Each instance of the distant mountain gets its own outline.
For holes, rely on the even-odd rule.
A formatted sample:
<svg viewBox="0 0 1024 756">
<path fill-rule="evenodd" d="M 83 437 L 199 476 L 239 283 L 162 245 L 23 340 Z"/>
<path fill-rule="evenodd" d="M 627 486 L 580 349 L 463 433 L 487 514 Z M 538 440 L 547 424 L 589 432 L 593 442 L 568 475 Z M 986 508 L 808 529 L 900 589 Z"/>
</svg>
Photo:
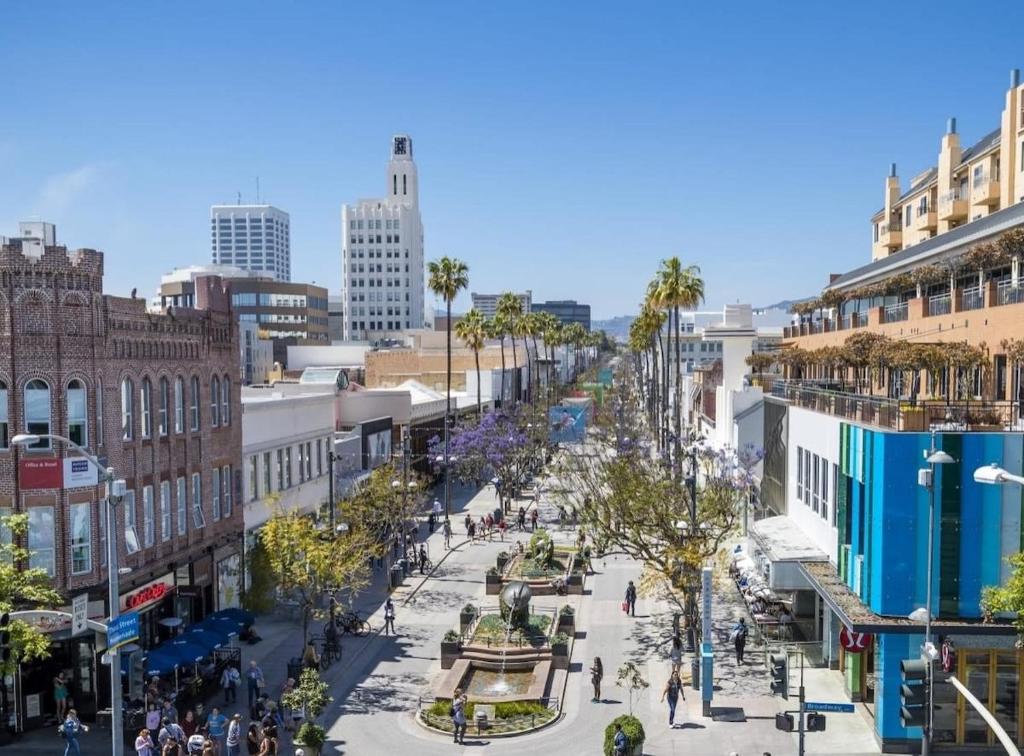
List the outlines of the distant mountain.
<svg viewBox="0 0 1024 756">
<path fill-rule="evenodd" d="M 782 301 L 766 306 L 753 308 L 754 312 L 761 312 L 773 310 L 779 310 L 788 313 L 794 304 L 810 300 L 813 297 L 807 297 Z"/>
<path fill-rule="evenodd" d="M 593 320 L 591 324 L 592 330 L 603 330 L 611 338 L 620 341 L 627 341 L 630 326 L 635 316 L 623 315 L 604 320 Z"/>
</svg>

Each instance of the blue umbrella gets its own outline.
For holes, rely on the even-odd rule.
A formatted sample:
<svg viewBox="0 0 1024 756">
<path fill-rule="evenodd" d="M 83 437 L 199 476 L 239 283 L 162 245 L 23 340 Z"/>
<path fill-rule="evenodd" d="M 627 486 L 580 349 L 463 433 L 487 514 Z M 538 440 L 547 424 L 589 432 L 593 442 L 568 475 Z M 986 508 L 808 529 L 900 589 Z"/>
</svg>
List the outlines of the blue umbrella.
<svg viewBox="0 0 1024 756">
<path fill-rule="evenodd" d="M 157 650 L 150 653 L 145 660 L 145 676 L 148 678 L 154 676 L 164 677 L 174 672 L 179 665 L 179 661 L 170 654 L 160 650 Z"/>
<path fill-rule="evenodd" d="M 245 627 L 245 623 L 235 618 L 223 616 L 217 617 L 211 615 L 193 627 L 206 629 L 210 629 L 222 634 L 230 636 L 239 634 L 239 631 Z"/>
<path fill-rule="evenodd" d="M 230 607 L 214 613 L 210 616 L 219 617 L 223 616 L 238 620 L 246 625 L 250 625 L 254 623 L 255 619 L 255 615 L 247 610 L 235 607 Z"/>
<path fill-rule="evenodd" d="M 192 626 L 180 636 L 175 641 L 185 641 L 189 643 L 206 649 L 208 652 L 227 644 L 229 640 L 225 634 L 212 629 L 196 626 Z"/>
<path fill-rule="evenodd" d="M 166 647 L 170 656 L 180 660 L 187 664 L 192 664 L 209 655 L 209 651 L 201 646 L 179 638 L 167 644 L 162 644 L 161 649 Z"/>
</svg>

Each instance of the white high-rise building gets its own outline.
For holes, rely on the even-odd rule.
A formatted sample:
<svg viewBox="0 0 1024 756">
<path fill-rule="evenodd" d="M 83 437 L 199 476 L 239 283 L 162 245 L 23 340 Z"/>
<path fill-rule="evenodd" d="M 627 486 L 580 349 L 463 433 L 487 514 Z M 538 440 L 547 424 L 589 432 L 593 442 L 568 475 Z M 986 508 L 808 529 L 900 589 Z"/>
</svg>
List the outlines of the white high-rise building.
<svg viewBox="0 0 1024 756">
<path fill-rule="evenodd" d="M 212 262 L 218 265 L 231 265 L 285 282 L 290 281 L 290 221 L 288 213 L 269 205 L 213 205 L 210 210 Z"/>
<path fill-rule="evenodd" d="M 392 137 L 385 198 L 365 199 L 342 206 L 342 282 L 344 339 L 348 340 L 375 339 L 397 331 L 424 327 L 425 309 L 425 289 L 423 232 L 418 200 L 418 177 L 413 155 L 411 138 L 405 134 Z"/>
</svg>

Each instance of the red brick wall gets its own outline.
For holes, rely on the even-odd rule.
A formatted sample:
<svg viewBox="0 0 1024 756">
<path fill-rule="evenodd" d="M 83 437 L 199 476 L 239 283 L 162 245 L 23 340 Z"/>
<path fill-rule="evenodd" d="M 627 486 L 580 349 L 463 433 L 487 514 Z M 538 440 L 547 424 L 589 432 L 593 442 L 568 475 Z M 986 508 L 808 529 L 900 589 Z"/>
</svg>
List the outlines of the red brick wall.
<svg viewBox="0 0 1024 756">
<path fill-rule="evenodd" d="M 0 380 L 8 386 L 10 435 L 24 429 L 23 387 L 36 377 L 50 384 L 52 433 L 68 435 L 64 389 L 72 378 L 83 381 L 88 391 L 89 450 L 103 456 L 136 494 L 136 529 L 143 544 L 143 485 L 154 484 L 155 545 L 130 556 L 124 552 L 123 515 L 118 516 L 121 565 L 133 568 L 132 574 L 121 577 L 122 591 L 189 562 L 226 542 L 239 540 L 243 531 L 241 502 L 234 481 L 232 516 L 213 522 L 210 472 L 216 466 L 231 465 L 236 479 L 241 475 L 241 416 L 239 395 L 237 325 L 226 307 L 207 311 L 177 310 L 171 315 L 146 313 L 144 300 L 102 295 L 103 255 L 90 249 L 69 253 L 62 247 L 48 248 L 40 260 L 22 255 L 18 242 L 0 249 L 0 365 Z M 17 463 L 20 458 L 62 455 L 60 447 L 53 451 L 0 450 L 0 504 L 21 511 L 33 503 L 52 503 L 55 508 L 55 586 L 69 595 L 90 588 L 100 593 L 107 580 L 100 553 L 99 524 L 103 488 L 22 492 L 17 484 Z M 93 501 L 93 571 L 72 576 L 68 505 L 80 501 Z M 210 383 L 214 376 L 231 378 L 230 426 L 211 428 Z M 127 375 L 135 384 L 135 432 L 132 441 L 122 441 L 120 381 Z M 180 474 L 188 478 L 188 531 L 183 537 L 177 534 L 175 478 Z M 161 541 L 159 481 L 171 479 L 172 539 Z M 206 527 L 194 529 L 191 510 L 191 473 L 201 473 Z M 201 431 L 191 433 L 189 418 L 189 386 L 191 377 L 199 376 L 201 386 Z M 140 393 L 145 378 L 152 382 L 152 438 L 142 439 Z M 185 381 L 185 432 L 174 433 L 174 379 L 180 375 Z M 161 376 L 169 380 L 168 434 L 162 438 L 158 433 Z M 103 439 L 97 438 L 97 392 L 102 385 Z"/>
</svg>

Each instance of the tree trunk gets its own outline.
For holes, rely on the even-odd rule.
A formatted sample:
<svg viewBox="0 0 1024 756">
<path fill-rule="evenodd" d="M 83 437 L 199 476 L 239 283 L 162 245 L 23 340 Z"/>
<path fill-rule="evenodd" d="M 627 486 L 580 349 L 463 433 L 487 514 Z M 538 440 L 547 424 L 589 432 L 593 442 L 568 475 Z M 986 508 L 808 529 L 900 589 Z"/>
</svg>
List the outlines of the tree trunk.
<svg viewBox="0 0 1024 756">
<path fill-rule="evenodd" d="M 532 336 L 534 351 L 534 372 L 539 383 L 539 352 L 538 350 L 536 334 Z M 535 404 L 535 394 L 533 385 L 531 380 L 530 391 L 530 402 Z"/>
<path fill-rule="evenodd" d="M 504 334 L 502 334 L 500 338 L 501 358 L 502 365 L 501 386 L 501 395 L 500 399 L 502 408 L 504 408 L 505 392 L 505 385 L 506 365 L 504 347 Z"/>
<path fill-rule="evenodd" d="M 681 362 L 680 358 L 681 352 L 680 337 L 681 333 L 679 309 L 677 305 L 674 309 L 675 329 L 675 412 L 675 438 L 674 449 L 677 480 L 682 480 L 682 467 L 681 448 L 682 444 L 681 431 Z"/>
<path fill-rule="evenodd" d="M 514 370 L 512 383 L 513 397 L 512 406 L 514 407 L 518 402 L 520 398 L 519 394 L 518 385 L 519 371 L 517 358 L 516 341 L 514 333 L 511 337 L 511 341 L 513 352 L 513 370 Z"/>
<path fill-rule="evenodd" d="M 449 467 L 450 449 L 450 433 L 449 428 L 451 421 L 450 417 L 451 405 L 452 344 L 452 324 L 451 317 L 452 301 L 447 299 L 447 333 L 446 366 L 447 370 L 446 393 L 446 412 L 444 420 L 444 430 L 445 450 L 444 454 L 445 474 L 445 518 L 448 519 L 450 515 L 450 471 Z"/>
<path fill-rule="evenodd" d="M 478 422 L 482 420 L 482 405 L 481 382 L 481 377 L 479 355 L 479 350 L 474 348 L 475 365 L 477 378 Z"/>
</svg>

